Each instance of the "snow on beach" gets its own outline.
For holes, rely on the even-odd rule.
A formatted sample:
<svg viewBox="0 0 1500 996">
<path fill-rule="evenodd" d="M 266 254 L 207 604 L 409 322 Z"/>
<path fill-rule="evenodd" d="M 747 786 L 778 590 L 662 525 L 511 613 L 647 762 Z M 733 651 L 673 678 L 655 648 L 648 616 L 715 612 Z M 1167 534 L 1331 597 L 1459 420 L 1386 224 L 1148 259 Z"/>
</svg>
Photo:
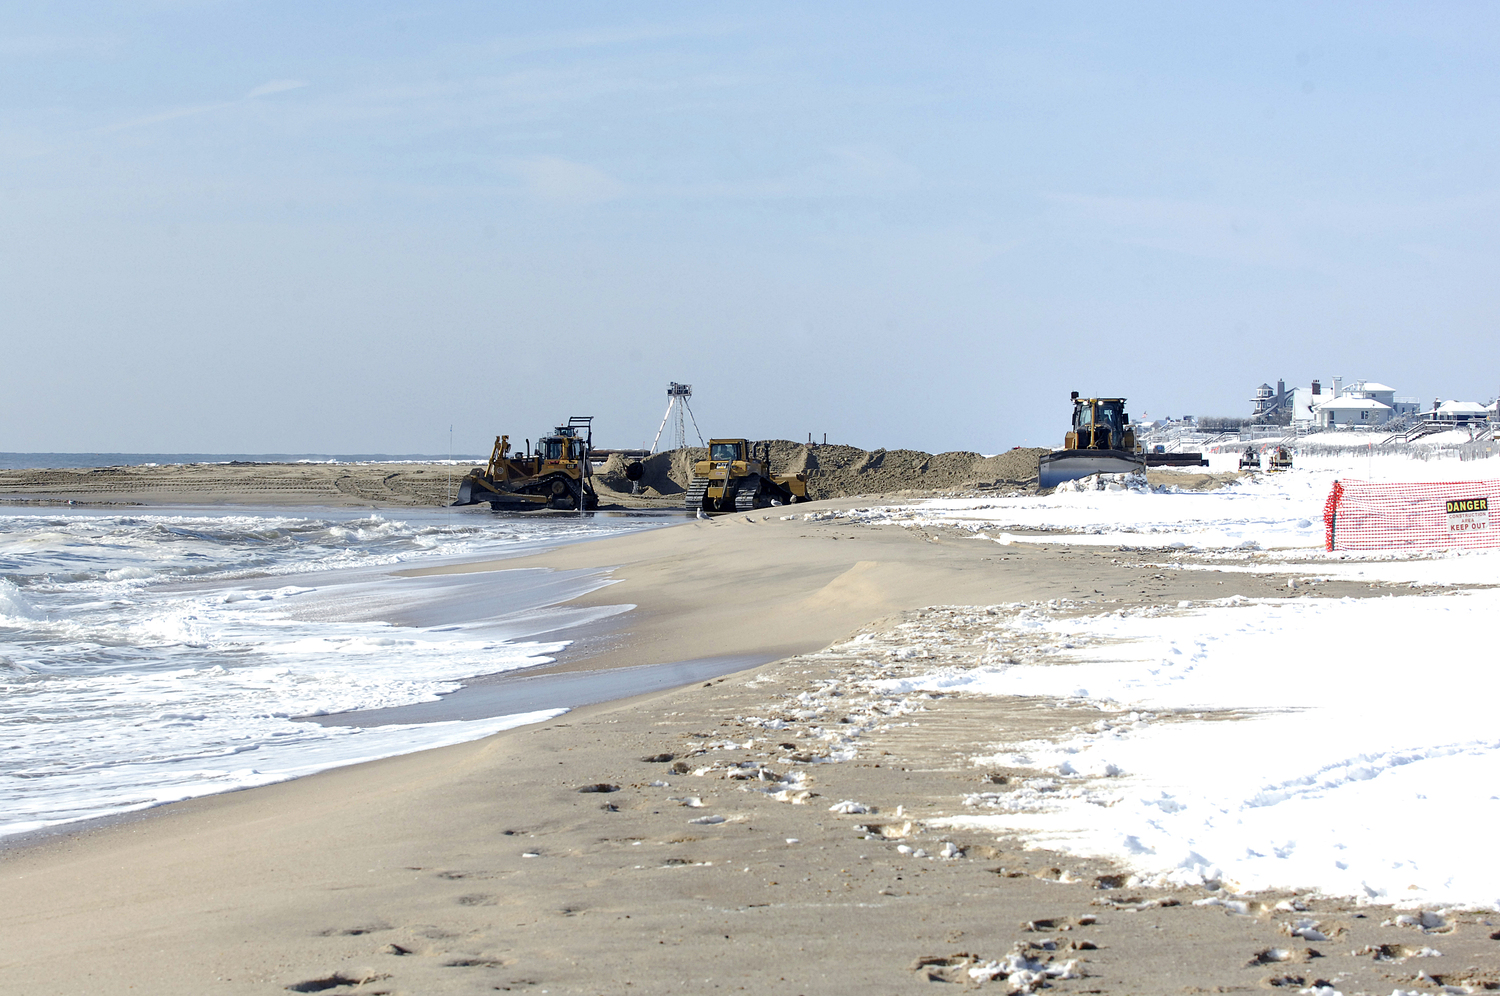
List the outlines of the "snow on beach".
<svg viewBox="0 0 1500 996">
<path fill-rule="evenodd" d="M 1229 599 L 1103 612 L 1100 604 L 1009 606 L 990 609 L 988 645 L 1031 649 L 867 682 L 871 692 L 900 698 L 925 691 L 1045 697 L 1086 711 L 1060 741 L 1001 742 L 971 760 L 974 765 L 1031 772 L 998 790 L 967 797 L 963 813 L 930 825 L 1019 834 L 1036 846 L 1116 859 L 1146 883 L 1221 885 L 1230 891 L 1303 890 L 1399 905 L 1500 907 L 1500 864 L 1492 860 L 1490 826 L 1500 819 L 1500 749 L 1493 623 L 1500 610 L 1500 588 L 1468 591 L 1356 598 Z M 1500 552 L 1358 555 L 1322 553 L 1322 505 L 1334 478 L 1372 469 L 1360 461 L 1259 476 L 1210 493 L 1139 487 L 1000 499 L 951 499 L 856 510 L 849 516 L 863 522 L 956 527 L 999 542 L 1105 543 L 1158 549 L 1178 569 L 1200 569 L 1179 555 L 1193 549 L 1211 568 L 1310 573 L 1375 582 L 1492 585 L 1500 581 Z M 1493 461 L 1404 464 L 1376 457 L 1383 480 L 1500 479 Z M 884 649 L 898 659 L 923 657 L 946 641 L 973 643 L 974 609 L 957 609 L 924 624 L 918 644 Z M 1008 534 L 1008 530 L 1049 530 L 1043 537 Z"/>
<path fill-rule="evenodd" d="M 1453 460 L 1413 461 L 1403 457 L 1343 458 L 1298 455 L 1298 468 L 1284 473 L 1251 475 L 1212 491 L 1196 491 L 1165 484 L 1148 488 L 1140 478 L 1101 482 L 1102 488 L 1073 490 L 1066 485 L 1049 495 L 934 499 L 811 514 L 861 523 L 959 527 L 1001 544 L 1019 541 L 1138 548 L 1214 550 L 1249 549 L 1280 550 L 1321 550 L 1324 542 L 1323 510 L 1333 482 L 1342 477 L 1378 481 L 1456 481 L 1500 478 L 1500 460 Z M 1162 472 L 1167 477 L 1180 474 L 1186 482 L 1198 471 Z"/>
<path fill-rule="evenodd" d="M 924 690 L 995 695 L 1037 695 L 1129 714 L 1122 719 L 1084 720 L 1060 743 L 1008 743 L 972 760 L 977 765 L 1045 771 L 1014 789 L 970 797 L 971 815 L 954 816 L 942 825 L 1025 833 L 1033 842 L 1061 850 L 1116 858 L 1148 880 L 1182 884 L 1221 882 L 1232 890 L 1305 889 L 1384 902 L 1500 906 L 1500 866 L 1489 859 L 1492 821 L 1500 820 L 1500 730 L 1494 720 L 1494 680 L 1487 636 L 1500 593 L 1486 590 L 1439 598 L 1265 600 L 1239 605 L 1209 605 L 1169 615 L 1149 613 L 1046 618 L 1021 614 L 1017 623 L 1051 639 L 1053 654 L 1043 663 L 932 673 L 876 683 L 894 695 Z"/>
</svg>

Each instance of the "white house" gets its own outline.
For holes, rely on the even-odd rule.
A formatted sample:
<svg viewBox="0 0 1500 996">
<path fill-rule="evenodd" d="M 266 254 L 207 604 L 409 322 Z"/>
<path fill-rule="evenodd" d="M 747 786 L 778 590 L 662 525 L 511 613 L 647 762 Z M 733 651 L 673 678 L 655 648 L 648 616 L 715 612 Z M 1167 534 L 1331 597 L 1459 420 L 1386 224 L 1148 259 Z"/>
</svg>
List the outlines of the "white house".
<svg viewBox="0 0 1500 996">
<path fill-rule="evenodd" d="M 1361 380 L 1356 382 L 1341 393 L 1370 399 L 1380 402 L 1387 407 L 1394 408 L 1395 402 L 1394 388 L 1377 382 L 1365 381 Z"/>
<path fill-rule="evenodd" d="M 1347 393 L 1339 397 L 1329 399 L 1317 404 L 1314 409 L 1315 422 L 1320 426 L 1329 427 L 1356 425 L 1361 426 L 1378 426 L 1389 420 L 1393 411 L 1392 406 L 1372 398 L 1358 397 Z"/>
<path fill-rule="evenodd" d="M 1436 407 L 1434 416 L 1437 420 L 1461 423 L 1486 419 L 1490 410 L 1487 406 L 1474 402 L 1467 402 L 1450 400 Z"/>
</svg>

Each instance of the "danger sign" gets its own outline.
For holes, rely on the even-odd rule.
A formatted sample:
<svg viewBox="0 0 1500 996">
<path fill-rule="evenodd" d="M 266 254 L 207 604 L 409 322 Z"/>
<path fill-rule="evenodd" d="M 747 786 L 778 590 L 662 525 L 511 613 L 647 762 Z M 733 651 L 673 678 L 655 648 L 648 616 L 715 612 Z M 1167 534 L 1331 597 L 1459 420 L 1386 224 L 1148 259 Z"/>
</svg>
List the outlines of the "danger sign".
<svg viewBox="0 0 1500 996">
<path fill-rule="evenodd" d="M 1446 520 L 1449 533 L 1470 533 L 1488 529 L 1489 522 L 1487 497 L 1461 499 L 1450 499 L 1446 501 Z"/>
</svg>

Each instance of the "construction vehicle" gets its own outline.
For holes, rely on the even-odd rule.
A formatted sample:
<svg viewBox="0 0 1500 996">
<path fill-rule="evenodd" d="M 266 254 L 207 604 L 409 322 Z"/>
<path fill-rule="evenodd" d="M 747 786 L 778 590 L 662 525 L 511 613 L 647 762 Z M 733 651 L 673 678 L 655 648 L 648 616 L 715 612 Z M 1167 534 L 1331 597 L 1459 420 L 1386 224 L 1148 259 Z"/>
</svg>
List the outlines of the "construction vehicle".
<svg viewBox="0 0 1500 996">
<path fill-rule="evenodd" d="M 713 513 L 742 511 L 807 501 L 807 474 L 776 475 L 771 473 L 769 443 L 753 443 L 741 439 L 710 439 L 708 459 L 695 463 L 685 502 L 686 510 Z"/>
<path fill-rule="evenodd" d="M 1292 469 L 1292 455 L 1286 446 L 1278 446 L 1272 454 L 1268 462 L 1267 472 L 1277 472 Z"/>
<path fill-rule="evenodd" d="M 1259 471 L 1262 465 L 1260 455 L 1254 446 L 1247 446 L 1240 458 L 1239 463 L 1239 468 L 1241 471 L 1252 470 Z"/>
<path fill-rule="evenodd" d="M 1052 488 L 1063 482 L 1100 474 L 1145 473 L 1145 457 L 1137 443 L 1121 398 L 1098 398 L 1082 399 L 1075 390 L 1071 395 L 1073 406 L 1072 428 L 1065 436 L 1064 448 L 1041 456 L 1039 460 L 1038 487 L 1042 490 Z"/>
<path fill-rule="evenodd" d="M 1158 445 L 1144 455 L 1147 467 L 1206 467 L 1210 464 L 1201 452 L 1167 452 L 1164 445 Z"/>
<path fill-rule="evenodd" d="M 474 468 L 460 483 L 455 506 L 462 506 L 488 502 L 493 509 L 551 508 L 577 510 L 598 508 L 598 497 L 592 482 L 592 416 L 573 416 L 566 425 L 555 427 L 553 434 L 539 439 L 534 450 L 527 439 L 525 452 L 510 453 L 509 435 L 498 436 L 486 468 Z"/>
</svg>

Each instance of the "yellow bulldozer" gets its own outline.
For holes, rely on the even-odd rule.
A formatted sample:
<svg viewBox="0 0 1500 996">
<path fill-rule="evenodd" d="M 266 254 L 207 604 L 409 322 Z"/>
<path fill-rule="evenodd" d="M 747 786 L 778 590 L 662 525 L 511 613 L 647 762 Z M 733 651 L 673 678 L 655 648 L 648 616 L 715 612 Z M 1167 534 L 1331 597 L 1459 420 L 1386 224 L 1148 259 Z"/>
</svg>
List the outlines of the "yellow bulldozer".
<svg viewBox="0 0 1500 996">
<path fill-rule="evenodd" d="M 1064 448 L 1041 456 L 1039 460 L 1038 488 L 1052 488 L 1063 482 L 1099 474 L 1144 473 L 1146 465 L 1145 455 L 1137 444 L 1122 398 L 1081 398 L 1075 390 L 1071 395 L 1073 410 L 1071 430 L 1065 434 Z"/>
<path fill-rule="evenodd" d="M 551 435 L 539 439 L 534 450 L 527 439 L 525 452 L 510 453 L 509 435 L 498 436 L 487 467 L 473 469 L 460 483 L 455 506 L 488 502 L 493 509 L 551 508 L 577 510 L 598 508 L 598 497 L 592 482 L 592 445 L 591 416 L 573 416 L 565 426 L 557 426 Z"/>
<path fill-rule="evenodd" d="M 696 462 L 685 500 L 685 508 L 690 511 L 721 513 L 784 505 L 807 501 L 807 475 L 802 473 L 777 475 L 770 472 L 770 443 L 753 444 L 744 438 L 709 440 L 709 459 Z"/>
</svg>

